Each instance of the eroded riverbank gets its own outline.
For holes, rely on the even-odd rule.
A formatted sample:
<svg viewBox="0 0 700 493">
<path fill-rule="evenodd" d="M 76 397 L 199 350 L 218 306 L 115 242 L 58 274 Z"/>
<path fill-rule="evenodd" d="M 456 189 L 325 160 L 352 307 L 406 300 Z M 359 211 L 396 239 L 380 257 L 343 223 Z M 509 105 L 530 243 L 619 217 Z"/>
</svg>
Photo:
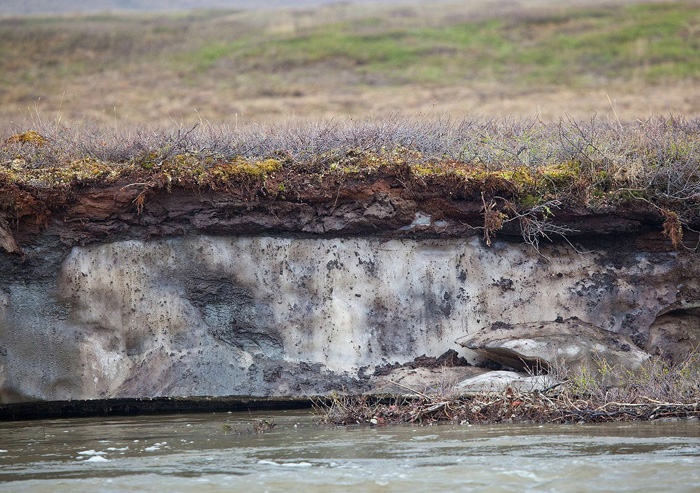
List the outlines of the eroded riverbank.
<svg viewBox="0 0 700 493">
<path fill-rule="evenodd" d="M 528 124 L 424 121 L 397 121 L 221 133 L 215 129 L 149 133 L 147 141 L 73 133 L 59 128 L 25 131 L 3 141 L 0 183 L 0 402 L 199 396 L 288 396 L 414 392 L 457 385 L 461 389 L 489 388 L 487 370 L 539 371 L 560 362 L 570 369 L 605 370 L 605 386 L 637 371 L 653 356 L 677 362 L 700 344 L 700 267 L 695 245 L 700 218 L 697 207 L 697 122 L 661 119 L 627 126 L 567 124 L 539 127 Z"/>
</svg>

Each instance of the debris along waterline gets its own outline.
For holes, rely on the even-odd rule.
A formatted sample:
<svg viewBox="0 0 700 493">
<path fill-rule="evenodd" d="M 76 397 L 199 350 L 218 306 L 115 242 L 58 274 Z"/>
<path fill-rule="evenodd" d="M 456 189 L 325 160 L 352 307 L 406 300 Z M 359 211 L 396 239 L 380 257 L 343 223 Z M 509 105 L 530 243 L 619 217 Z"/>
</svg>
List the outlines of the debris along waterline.
<svg viewBox="0 0 700 493">
<path fill-rule="evenodd" d="M 700 418 L 700 359 L 697 350 L 690 353 L 682 361 L 671 362 L 659 356 L 651 357 L 634 370 L 611 366 L 601 357 L 594 359 L 592 364 L 585 363 L 570 367 L 555 362 L 548 364 L 547 374 L 518 374 L 514 372 L 494 371 L 444 388 L 442 392 L 421 392 L 413 389 L 411 398 L 395 398 L 391 402 L 372 400 L 365 396 L 351 397 L 332 394 L 328 400 L 316 403 L 314 408 L 322 422 L 333 424 L 368 424 L 372 425 L 406 423 L 500 423 L 504 422 L 571 423 L 648 420 L 667 418 Z M 471 381 L 472 389 L 480 387 L 484 376 L 501 378 L 491 378 L 491 390 L 465 392 Z M 618 374 L 614 385 L 610 384 L 609 372 Z M 509 372 L 511 378 L 502 378 Z"/>
<path fill-rule="evenodd" d="M 603 404 L 581 398 L 572 400 L 558 395 L 549 395 L 545 392 L 516 392 L 509 388 L 502 392 L 473 392 L 456 397 L 447 397 L 424 394 L 343 396 L 338 395 L 297 398 L 268 398 L 237 396 L 217 397 L 106 399 L 20 403 L 0 405 L 0 421 L 12 421 L 66 418 L 82 418 L 94 416 L 127 416 L 165 414 L 297 410 L 312 409 L 321 424 L 342 425 L 386 425 L 406 423 L 430 424 L 441 423 L 481 424 L 533 422 L 538 423 L 586 423 L 620 421 L 645 421 L 667 418 L 700 417 L 700 401 L 691 403 L 660 402 L 652 399 L 639 403 L 610 402 Z"/>
<path fill-rule="evenodd" d="M 508 389 L 501 393 L 480 393 L 469 396 L 447 398 L 429 395 L 392 397 L 389 402 L 365 396 L 346 396 L 315 402 L 314 411 L 319 417 L 321 423 L 335 425 L 365 425 L 376 426 L 406 423 L 431 424 L 445 423 L 464 424 L 529 423 L 594 423 L 628 421 L 646 421 L 677 418 L 700 418 L 700 401 L 689 403 L 666 402 L 649 399 L 644 402 L 600 402 L 592 399 L 551 396 L 541 392 L 521 393 Z"/>
</svg>

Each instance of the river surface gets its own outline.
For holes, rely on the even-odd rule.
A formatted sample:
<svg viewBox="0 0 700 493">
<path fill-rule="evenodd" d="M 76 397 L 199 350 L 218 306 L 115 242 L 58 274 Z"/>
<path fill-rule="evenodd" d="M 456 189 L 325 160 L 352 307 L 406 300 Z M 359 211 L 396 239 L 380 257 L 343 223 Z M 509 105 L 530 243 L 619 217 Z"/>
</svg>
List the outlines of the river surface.
<svg viewBox="0 0 700 493">
<path fill-rule="evenodd" d="M 437 491 L 700 491 L 700 423 L 696 420 L 643 423 L 584 425 L 461 425 L 365 427 L 320 427 L 308 413 L 294 412 L 228 414 L 227 413 L 55 420 L 0 423 L 0 490 L 4 492 L 109 491 L 242 491 L 253 493 L 268 491 Z M 263 433 L 256 433 L 253 428 L 263 419 L 276 425 Z"/>
</svg>

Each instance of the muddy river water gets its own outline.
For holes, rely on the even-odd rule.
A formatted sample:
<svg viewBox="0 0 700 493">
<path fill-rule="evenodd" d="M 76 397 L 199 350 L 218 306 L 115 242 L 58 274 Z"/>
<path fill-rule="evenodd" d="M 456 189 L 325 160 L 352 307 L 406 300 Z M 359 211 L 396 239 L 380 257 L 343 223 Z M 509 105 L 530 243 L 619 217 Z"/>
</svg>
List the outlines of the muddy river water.
<svg viewBox="0 0 700 493">
<path fill-rule="evenodd" d="M 251 493 L 266 491 L 441 491 L 700 491 L 700 423 L 696 420 L 643 423 L 585 425 L 456 425 L 335 428 L 318 426 L 315 418 L 302 411 L 269 413 L 225 413 L 32 421 L 0 423 L 0 491 L 171 491 L 243 491 Z M 266 428 L 265 421 L 275 425 L 264 433 L 255 433 L 256 424 Z"/>
</svg>

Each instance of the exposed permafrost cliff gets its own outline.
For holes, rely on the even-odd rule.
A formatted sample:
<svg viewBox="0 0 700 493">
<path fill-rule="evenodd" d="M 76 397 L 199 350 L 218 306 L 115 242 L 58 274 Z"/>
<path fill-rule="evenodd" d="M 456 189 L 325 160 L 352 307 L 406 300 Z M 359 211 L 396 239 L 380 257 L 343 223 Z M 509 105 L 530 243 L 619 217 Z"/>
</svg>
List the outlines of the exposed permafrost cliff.
<svg viewBox="0 0 700 493">
<path fill-rule="evenodd" d="M 137 192 L 124 188 L 85 194 L 68 209 L 51 216 L 45 227 L 19 220 L 5 242 L 0 275 L 0 398 L 2 402 L 113 397 L 185 395 L 303 395 L 343 388 L 355 392 L 370 390 L 379 384 L 376 369 L 456 349 L 473 362 L 479 355 L 454 343 L 458 339 L 494 330 L 520 338 L 523 326 L 532 334 L 537 322 L 546 322 L 578 320 L 601 331 L 619 353 L 661 350 L 670 353 L 687 350 L 698 340 L 697 309 L 700 305 L 697 255 L 665 249 L 658 222 L 650 226 L 642 214 L 561 214 L 579 233 L 560 243 L 543 245 L 539 252 L 520 241 L 495 240 L 488 248 L 472 225 L 481 214 L 478 203 L 434 197 L 424 200 L 406 200 L 378 182 L 367 188 L 323 201 L 269 203 L 263 206 L 231 202 L 224 193 L 162 192 L 135 206 Z"/>
</svg>

